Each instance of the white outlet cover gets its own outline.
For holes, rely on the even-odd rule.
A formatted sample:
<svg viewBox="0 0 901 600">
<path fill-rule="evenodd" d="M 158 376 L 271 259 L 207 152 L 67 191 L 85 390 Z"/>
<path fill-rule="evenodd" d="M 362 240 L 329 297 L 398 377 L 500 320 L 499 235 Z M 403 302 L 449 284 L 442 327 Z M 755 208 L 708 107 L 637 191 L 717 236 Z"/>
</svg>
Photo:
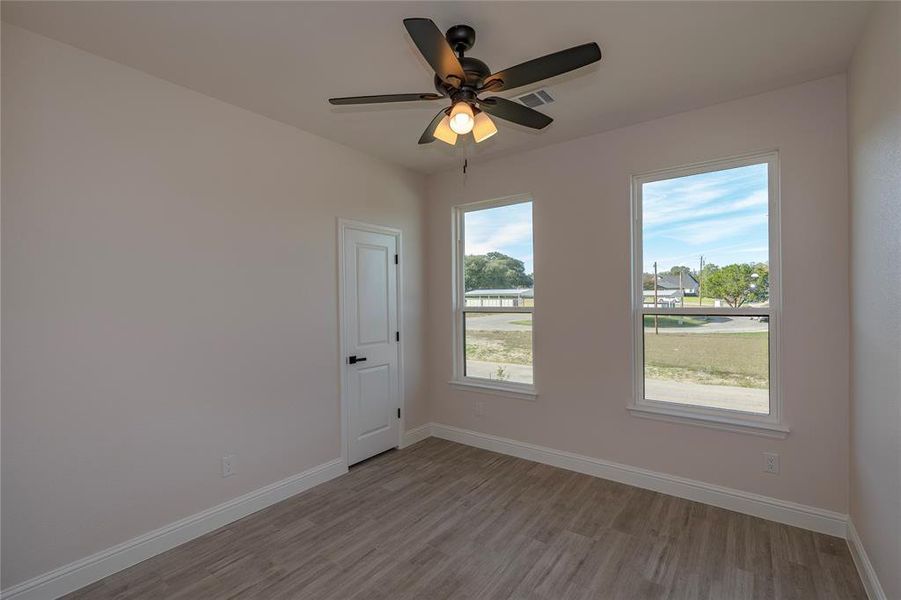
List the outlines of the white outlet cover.
<svg viewBox="0 0 901 600">
<path fill-rule="evenodd" d="M 221 465 L 222 469 L 222 477 L 228 477 L 235 474 L 235 461 L 236 457 L 233 453 L 222 457 L 222 461 Z"/>
<path fill-rule="evenodd" d="M 779 474 L 780 468 L 779 455 L 775 453 L 763 452 L 764 462 L 764 472 L 775 474 Z"/>
</svg>

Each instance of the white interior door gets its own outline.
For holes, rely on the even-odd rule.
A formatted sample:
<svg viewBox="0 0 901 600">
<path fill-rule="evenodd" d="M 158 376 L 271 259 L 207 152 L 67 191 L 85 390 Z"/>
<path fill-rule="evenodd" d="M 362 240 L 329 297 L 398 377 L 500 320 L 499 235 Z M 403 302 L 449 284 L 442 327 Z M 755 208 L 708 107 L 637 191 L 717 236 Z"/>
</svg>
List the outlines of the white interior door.
<svg viewBox="0 0 901 600">
<path fill-rule="evenodd" d="M 397 238 L 391 235 L 347 227 L 344 231 L 344 296 L 343 300 L 345 341 L 344 374 L 347 413 L 348 449 L 348 463 L 353 464 L 398 445 L 400 400 L 398 383 L 397 270 Z"/>
</svg>

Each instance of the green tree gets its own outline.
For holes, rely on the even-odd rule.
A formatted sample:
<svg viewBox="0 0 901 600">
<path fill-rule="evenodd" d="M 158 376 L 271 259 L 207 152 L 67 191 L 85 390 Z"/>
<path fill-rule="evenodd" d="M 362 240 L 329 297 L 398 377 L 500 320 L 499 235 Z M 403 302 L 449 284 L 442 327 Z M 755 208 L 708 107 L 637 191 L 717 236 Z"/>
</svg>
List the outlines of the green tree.
<svg viewBox="0 0 901 600">
<path fill-rule="evenodd" d="M 464 257 L 464 283 L 466 291 L 477 289 L 506 289 L 527 288 L 533 286 L 533 277 L 525 272 L 525 267 L 523 261 L 499 252 L 490 252 L 485 255 L 469 255 Z"/>
<path fill-rule="evenodd" d="M 720 269 L 718 266 L 712 263 L 705 263 L 703 269 L 698 276 L 702 279 L 705 279 Z"/>
<path fill-rule="evenodd" d="M 711 297 L 705 285 L 708 277 L 720 269 L 718 266 L 712 263 L 706 263 L 701 271 L 698 273 L 697 280 L 700 286 L 700 296 Z"/>
<path fill-rule="evenodd" d="M 703 291 L 705 296 L 719 298 L 725 301 L 729 306 L 737 308 L 748 302 L 761 300 L 766 298 L 768 293 L 768 268 L 762 273 L 761 265 L 764 269 L 767 265 L 732 264 L 719 268 L 712 269 L 703 279 Z"/>
<path fill-rule="evenodd" d="M 667 272 L 671 275 L 677 276 L 681 273 L 688 275 L 695 275 L 691 268 L 683 265 L 678 266 L 674 266 Z"/>
</svg>

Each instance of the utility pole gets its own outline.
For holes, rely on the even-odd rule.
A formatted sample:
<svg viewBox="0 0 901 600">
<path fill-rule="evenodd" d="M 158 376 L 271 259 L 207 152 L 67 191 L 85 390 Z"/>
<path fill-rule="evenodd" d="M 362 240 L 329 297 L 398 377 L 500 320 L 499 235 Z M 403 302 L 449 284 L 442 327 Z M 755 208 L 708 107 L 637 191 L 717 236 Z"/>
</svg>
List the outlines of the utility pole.
<svg viewBox="0 0 901 600">
<path fill-rule="evenodd" d="M 702 304 L 702 297 L 701 288 L 702 274 L 704 266 L 704 258 L 702 254 L 700 257 L 700 264 L 698 274 L 698 288 L 699 308 Z"/>
<path fill-rule="evenodd" d="M 683 276 L 683 272 L 680 268 L 679 275 L 679 279 L 680 301 L 680 307 L 684 307 L 684 299 Z"/>
<path fill-rule="evenodd" d="M 653 265 L 654 267 L 654 301 L 655 313 L 654 315 L 655 333 L 656 336 L 659 332 L 658 327 L 658 316 L 656 312 L 659 307 L 658 300 L 658 283 L 657 262 L 655 261 Z"/>
</svg>

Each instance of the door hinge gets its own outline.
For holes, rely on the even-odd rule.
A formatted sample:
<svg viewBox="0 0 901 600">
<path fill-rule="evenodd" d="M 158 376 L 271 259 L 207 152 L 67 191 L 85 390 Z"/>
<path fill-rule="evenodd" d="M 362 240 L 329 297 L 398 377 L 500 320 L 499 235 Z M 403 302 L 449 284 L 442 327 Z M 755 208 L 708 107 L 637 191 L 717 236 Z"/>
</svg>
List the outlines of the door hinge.
<svg viewBox="0 0 901 600">
<path fill-rule="evenodd" d="M 394 256 L 394 262 L 396 265 L 399 264 L 399 256 L 400 255 L 396 254 Z"/>
<path fill-rule="evenodd" d="M 396 341 L 399 342 L 400 340 L 400 334 L 398 330 L 396 333 Z"/>
<path fill-rule="evenodd" d="M 397 418 L 400 419 L 401 417 L 401 410 L 398 406 L 397 411 Z"/>
</svg>

